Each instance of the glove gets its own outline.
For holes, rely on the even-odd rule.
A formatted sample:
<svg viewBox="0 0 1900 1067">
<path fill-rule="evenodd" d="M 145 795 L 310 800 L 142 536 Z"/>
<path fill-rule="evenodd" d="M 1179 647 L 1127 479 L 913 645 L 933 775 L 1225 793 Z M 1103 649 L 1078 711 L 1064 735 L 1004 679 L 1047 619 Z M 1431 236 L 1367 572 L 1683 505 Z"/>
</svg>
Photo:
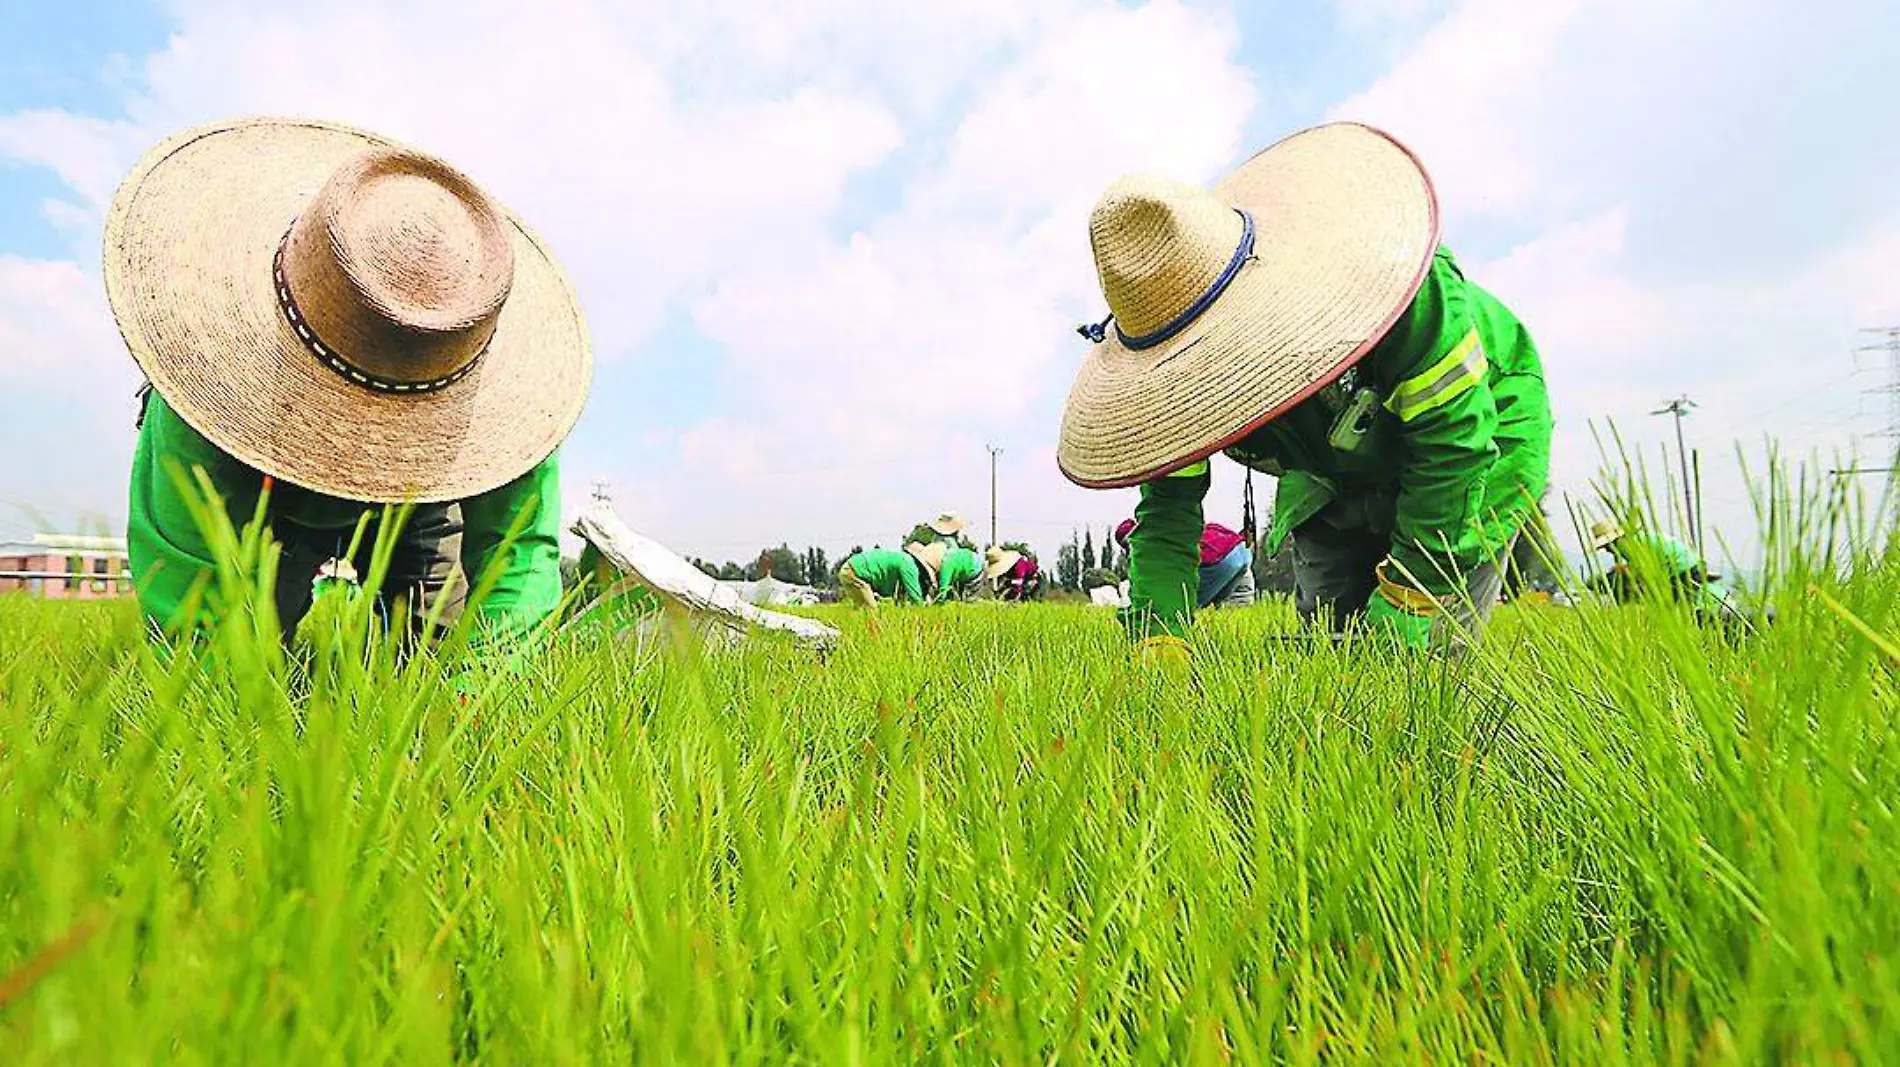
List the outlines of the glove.
<svg viewBox="0 0 1900 1067">
<path fill-rule="evenodd" d="M 1429 648 L 1433 622 L 1431 616 L 1417 614 L 1398 607 L 1381 596 L 1374 596 L 1365 613 L 1367 625 L 1372 632 L 1392 639 L 1403 648 L 1422 651 Z"/>
<path fill-rule="evenodd" d="M 1189 646 L 1182 638 L 1166 634 L 1147 637 L 1136 646 L 1135 659 L 1142 666 L 1158 666 L 1166 670 L 1184 670 L 1191 665 Z"/>
<path fill-rule="evenodd" d="M 1435 597 L 1400 581 L 1387 572 L 1390 560 L 1380 563 L 1375 572 L 1378 582 L 1377 590 L 1366 611 L 1366 621 L 1372 631 L 1394 639 L 1401 647 L 1414 650 L 1424 650 L 1430 647 L 1433 619 L 1441 608 Z"/>
</svg>

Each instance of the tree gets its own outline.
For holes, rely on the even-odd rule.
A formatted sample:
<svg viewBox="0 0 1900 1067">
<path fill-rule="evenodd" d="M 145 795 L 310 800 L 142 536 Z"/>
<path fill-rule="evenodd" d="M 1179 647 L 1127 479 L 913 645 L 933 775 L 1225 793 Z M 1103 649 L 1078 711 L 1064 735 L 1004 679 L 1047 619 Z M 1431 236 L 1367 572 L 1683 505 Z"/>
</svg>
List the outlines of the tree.
<svg viewBox="0 0 1900 1067">
<path fill-rule="evenodd" d="M 806 584 L 819 588 L 828 587 L 833 583 L 833 574 L 825 552 L 821 547 L 813 546 L 807 550 L 804 557 Z"/>
<path fill-rule="evenodd" d="M 745 570 L 734 562 L 728 561 L 721 565 L 717 577 L 721 580 L 738 581 L 746 579 Z"/>
<path fill-rule="evenodd" d="M 1125 549 L 1121 549 L 1113 538 L 1112 529 L 1104 535 L 1099 563 L 1100 568 L 1118 573 L 1125 570 Z"/>
<path fill-rule="evenodd" d="M 695 557 L 688 560 L 694 567 L 710 577 L 718 578 L 720 574 L 718 566 L 709 561 Z"/>
<path fill-rule="evenodd" d="M 1063 545 L 1058 551 L 1056 568 L 1057 582 L 1065 590 L 1080 591 L 1080 578 L 1083 571 L 1079 549 L 1073 541 L 1069 544 Z"/>
<path fill-rule="evenodd" d="M 1080 558 L 1082 569 L 1086 571 L 1096 569 L 1097 565 L 1097 558 L 1092 539 L 1092 531 L 1084 532 L 1084 540 Z"/>
<path fill-rule="evenodd" d="M 782 543 L 776 547 L 763 549 L 748 571 L 747 578 L 754 581 L 762 579 L 768 574 L 780 581 L 798 584 L 805 584 L 805 566 L 802 557 L 791 550 L 787 544 Z"/>
<path fill-rule="evenodd" d="M 912 528 L 900 544 L 918 543 L 927 544 L 943 541 L 973 551 L 979 551 L 977 545 L 966 534 L 960 533 L 954 537 L 948 537 L 938 532 L 926 523 L 920 523 Z"/>
</svg>

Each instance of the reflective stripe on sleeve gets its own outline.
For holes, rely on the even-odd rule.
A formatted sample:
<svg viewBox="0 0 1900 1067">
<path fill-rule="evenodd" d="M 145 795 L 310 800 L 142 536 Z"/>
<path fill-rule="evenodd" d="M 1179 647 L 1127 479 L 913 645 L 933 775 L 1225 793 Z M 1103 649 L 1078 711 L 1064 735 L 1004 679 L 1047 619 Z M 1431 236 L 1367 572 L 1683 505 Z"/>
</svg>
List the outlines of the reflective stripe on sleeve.
<svg viewBox="0 0 1900 1067">
<path fill-rule="evenodd" d="M 1451 401 L 1482 382 L 1488 366 L 1478 333 L 1474 328 L 1449 352 L 1425 371 L 1400 383 L 1384 405 L 1403 422 L 1409 422 Z"/>
</svg>

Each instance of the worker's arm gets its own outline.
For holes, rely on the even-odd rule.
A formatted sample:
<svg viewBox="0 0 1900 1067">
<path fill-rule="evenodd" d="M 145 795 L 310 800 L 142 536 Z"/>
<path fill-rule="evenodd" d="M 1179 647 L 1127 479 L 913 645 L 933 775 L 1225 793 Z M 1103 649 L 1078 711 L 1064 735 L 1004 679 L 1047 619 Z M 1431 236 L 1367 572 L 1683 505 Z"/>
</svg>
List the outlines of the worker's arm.
<svg viewBox="0 0 1900 1067">
<path fill-rule="evenodd" d="M 497 489 L 461 501 L 464 526 L 461 554 L 463 568 L 473 598 L 492 574 L 493 579 L 484 596 L 470 602 L 477 623 L 490 636 L 519 638 L 538 626 L 558 607 L 562 594 L 560 571 L 560 500 L 557 456 L 552 455 L 527 473 Z"/>
<path fill-rule="evenodd" d="M 139 608 L 148 620 L 168 633 L 188 629 L 207 621 L 215 592 L 216 551 L 193 505 L 222 510 L 232 530 L 240 530 L 252 519 L 263 476 L 220 450 L 182 420 L 153 390 L 147 392 L 131 473 L 127 531 L 128 558 Z M 216 498 L 201 501 L 201 477 L 208 482 Z"/>
<path fill-rule="evenodd" d="M 1134 529 L 1129 534 L 1130 605 L 1122 611 L 1122 620 L 1132 638 L 1145 639 L 1160 636 L 1180 638 L 1192 621 L 1199 581 L 1199 545 L 1203 527 L 1202 501 L 1210 485 L 1209 465 L 1205 459 L 1174 474 L 1142 485 Z"/>
<path fill-rule="evenodd" d="M 1388 572 L 1408 573 L 1416 587 L 1439 598 L 1460 595 L 1471 570 L 1491 560 L 1509 534 L 1497 516 L 1485 515 L 1487 480 L 1500 455 L 1495 438 L 1499 417 L 1497 403 L 1489 386 L 1485 348 L 1467 306 L 1462 280 L 1443 258 L 1427 278 L 1405 320 L 1406 349 L 1417 353 L 1391 390 L 1385 405 L 1398 422 L 1401 460 L 1397 505 Z"/>
</svg>

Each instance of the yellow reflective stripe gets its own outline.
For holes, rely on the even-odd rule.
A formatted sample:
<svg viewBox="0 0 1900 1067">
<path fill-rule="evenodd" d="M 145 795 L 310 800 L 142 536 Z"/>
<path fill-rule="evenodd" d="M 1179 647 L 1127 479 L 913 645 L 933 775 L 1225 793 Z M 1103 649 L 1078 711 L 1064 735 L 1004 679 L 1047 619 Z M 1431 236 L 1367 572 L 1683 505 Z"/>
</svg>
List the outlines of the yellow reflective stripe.
<svg viewBox="0 0 1900 1067">
<path fill-rule="evenodd" d="M 1209 463 L 1206 459 L 1198 462 L 1171 473 L 1167 477 L 1181 478 L 1188 477 L 1193 477 L 1205 474 L 1209 471 Z"/>
<path fill-rule="evenodd" d="M 1482 381 L 1488 366 L 1477 331 L 1473 329 L 1449 352 L 1425 371 L 1401 383 L 1384 405 L 1402 421 L 1408 422 L 1453 400 Z"/>
</svg>

